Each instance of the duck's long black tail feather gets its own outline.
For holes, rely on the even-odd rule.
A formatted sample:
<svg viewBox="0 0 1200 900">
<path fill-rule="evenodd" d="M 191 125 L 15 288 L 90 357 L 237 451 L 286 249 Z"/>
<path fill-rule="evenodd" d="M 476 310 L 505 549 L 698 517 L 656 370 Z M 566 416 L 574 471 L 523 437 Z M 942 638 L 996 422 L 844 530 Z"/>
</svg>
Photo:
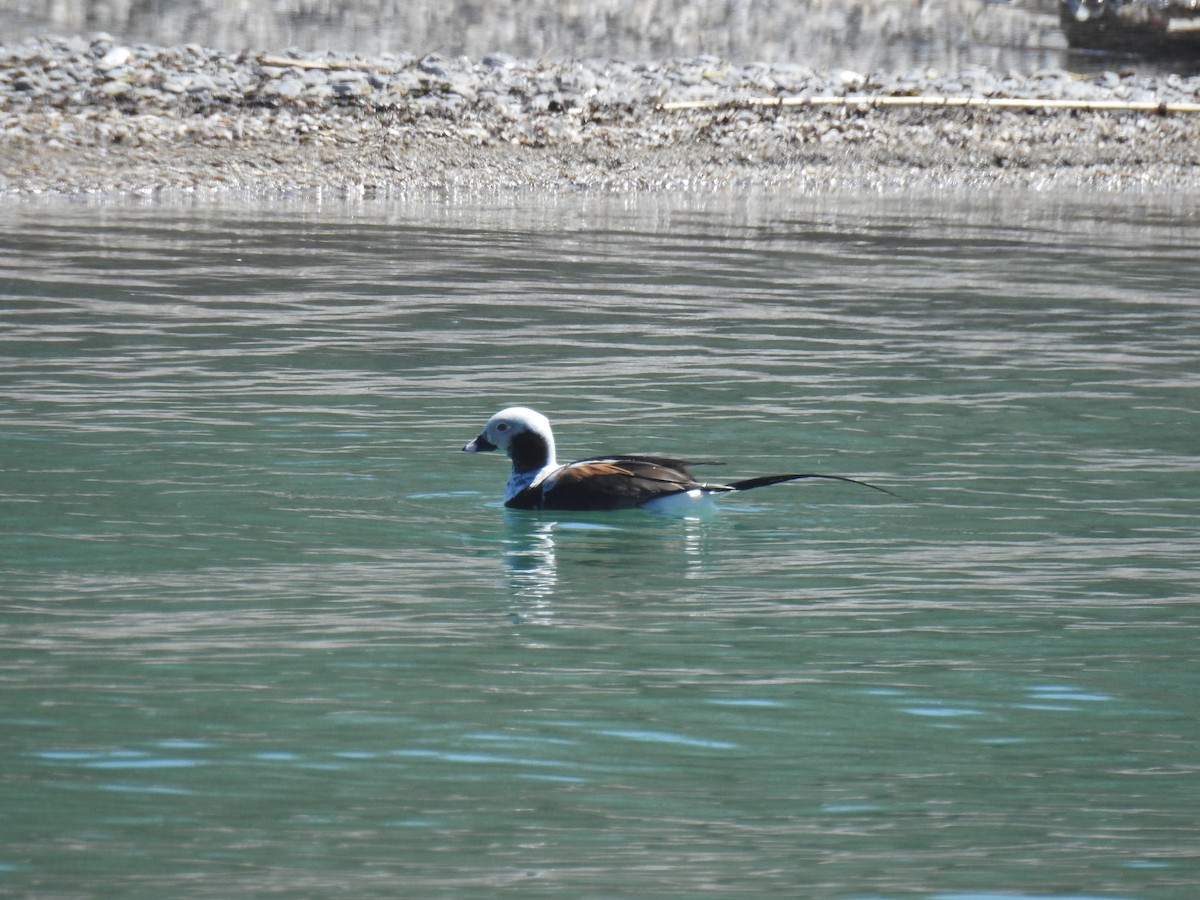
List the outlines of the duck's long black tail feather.
<svg viewBox="0 0 1200 900">
<path fill-rule="evenodd" d="M 727 486 L 738 491 L 743 491 L 793 480 L 806 479 L 824 479 L 840 481 L 863 486 L 899 498 L 896 494 L 884 488 L 859 480 L 843 476 L 809 473 L 802 474 L 786 474 L 762 476 L 731 482 Z"/>
</svg>

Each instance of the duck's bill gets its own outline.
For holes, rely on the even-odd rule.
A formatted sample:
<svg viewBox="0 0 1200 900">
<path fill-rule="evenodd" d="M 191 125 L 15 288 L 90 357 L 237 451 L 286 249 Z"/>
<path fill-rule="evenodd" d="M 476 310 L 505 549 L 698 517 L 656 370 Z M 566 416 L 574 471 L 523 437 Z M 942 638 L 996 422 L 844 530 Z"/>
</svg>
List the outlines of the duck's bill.
<svg viewBox="0 0 1200 900">
<path fill-rule="evenodd" d="M 485 452 L 494 451 L 498 448 L 486 439 L 482 433 L 477 437 L 465 445 L 462 449 L 466 452 Z"/>
</svg>

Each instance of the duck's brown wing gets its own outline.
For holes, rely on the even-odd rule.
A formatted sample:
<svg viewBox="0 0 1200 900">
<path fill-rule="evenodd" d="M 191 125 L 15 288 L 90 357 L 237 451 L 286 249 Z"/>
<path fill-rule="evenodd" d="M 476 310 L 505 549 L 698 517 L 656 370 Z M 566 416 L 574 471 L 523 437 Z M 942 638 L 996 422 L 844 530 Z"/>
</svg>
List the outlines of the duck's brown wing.
<svg viewBox="0 0 1200 900">
<path fill-rule="evenodd" d="M 541 490 L 542 508 L 565 510 L 604 510 L 636 507 L 650 500 L 664 495 L 704 487 L 721 490 L 719 485 L 702 485 L 693 478 L 682 461 L 659 457 L 622 456 L 581 460 L 561 467 L 534 490 Z"/>
<path fill-rule="evenodd" d="M 718 466 L 725 465 L 724 461 L 714 460 L 685 460 L 669 457 L 642 454 L 628 455 L 611 454 L 591 457 L 575 461 L 569 465 L 597 462 L 620 463 L 636 464 L 647 463 L 681 473 L 690 478 L 692 478 L 691 467 L 713 465 Z"/>
</svg>

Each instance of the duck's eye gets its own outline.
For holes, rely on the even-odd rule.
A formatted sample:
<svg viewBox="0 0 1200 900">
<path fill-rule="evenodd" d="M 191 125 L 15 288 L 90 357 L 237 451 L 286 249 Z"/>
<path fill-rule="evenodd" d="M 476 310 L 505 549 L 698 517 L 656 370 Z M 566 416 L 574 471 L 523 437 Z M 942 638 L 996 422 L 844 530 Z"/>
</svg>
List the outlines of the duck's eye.
<svg viewBox="0 0 1200 900">
<path fill-rule="evenodd" d="M 507 431 L 509 426 L 505 423 L 498 423 L 497 426 L 497 430 L 501 432 Z"/>
</svg>

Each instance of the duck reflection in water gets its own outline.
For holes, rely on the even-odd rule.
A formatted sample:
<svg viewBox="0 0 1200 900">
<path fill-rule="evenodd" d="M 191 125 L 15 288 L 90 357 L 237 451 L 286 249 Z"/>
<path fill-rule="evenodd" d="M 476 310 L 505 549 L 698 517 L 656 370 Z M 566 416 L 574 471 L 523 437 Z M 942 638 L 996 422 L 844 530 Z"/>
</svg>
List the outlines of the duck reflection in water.
<svg viewBox="0 0 1200 900">
<path fill-rule="evenodd" d="M 505 559 L 513 594 L 521 603 L 511 614 L 514 621 L 551 624 L 554 616 L 553 598 L 562 593 L 570 594 L 577 589 L 594 590 L 597 579 L 619 580 L 641 567 L 673 572 L 678 579 L 699 578 L 713 563 L 712 553 L 706 552 L 706 537 L 713 526 L 702 519 L 623 518 L 618 522 L 603 522 L 588 514 L 550 519 L 520 511 L 505 510 Z"/>
<path fill-rule="evenodd" d="M 509 513 L 506 518 L 509 527 L 505 560 L 509 568 L 512 587 L 517 596 L 537 601 L 553 596 L 558 582 L 558 571 L 554 530 L 558 523 L 554 521 L 538 520 Z"/>
</svg>

